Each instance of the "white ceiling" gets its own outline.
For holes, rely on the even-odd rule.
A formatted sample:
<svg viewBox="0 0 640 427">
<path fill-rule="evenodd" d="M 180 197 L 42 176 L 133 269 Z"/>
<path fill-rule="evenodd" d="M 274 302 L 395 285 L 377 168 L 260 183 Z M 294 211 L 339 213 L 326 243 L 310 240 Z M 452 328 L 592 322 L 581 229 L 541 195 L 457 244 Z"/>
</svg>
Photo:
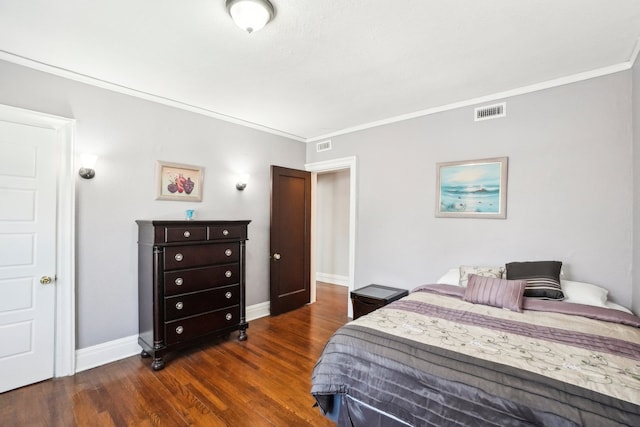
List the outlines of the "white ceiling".
<svg viewBox="0 0 640 427">
<path fill-rule="evenodd" d="M 225 0 L 0 0 L 0 58 L 102 85 L 149 98 L 161 97 L 165 102 L 305 141 L 316 140 L 356 129 L 453 106 L 485 100 L 543 82 L 568 80 L 576 74 L 593 75 L 628 68 L 640 36 L 640 0 L 272 0 L 277 17 L 260 31 L 249 35 L 235 26 L 226 12 Z"/>
</svg>

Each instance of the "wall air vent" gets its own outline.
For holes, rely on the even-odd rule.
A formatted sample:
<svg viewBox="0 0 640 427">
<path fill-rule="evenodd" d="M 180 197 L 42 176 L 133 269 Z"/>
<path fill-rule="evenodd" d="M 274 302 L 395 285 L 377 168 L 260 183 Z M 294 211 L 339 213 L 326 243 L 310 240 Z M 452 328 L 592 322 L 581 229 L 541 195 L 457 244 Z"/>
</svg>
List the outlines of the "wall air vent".
<svg viewBox="0 0 640 427">
<path fill-rule="evenodd" d="M 506 116 L 506 103 L 501 103 L 480 107 L 475 108 L 474 117 L 474 121 L 479 121 L 497 118 L 504 117 Z"/>
<path fill-rule="evenodd" d="M 332 146 L 331 145 L 331 140 L 325 140 L 327 141 L 322 141 L 317 143 L 316 148 L 317 148 L 317 152 L 319 152 L 331 150 Z"/>
</svg>

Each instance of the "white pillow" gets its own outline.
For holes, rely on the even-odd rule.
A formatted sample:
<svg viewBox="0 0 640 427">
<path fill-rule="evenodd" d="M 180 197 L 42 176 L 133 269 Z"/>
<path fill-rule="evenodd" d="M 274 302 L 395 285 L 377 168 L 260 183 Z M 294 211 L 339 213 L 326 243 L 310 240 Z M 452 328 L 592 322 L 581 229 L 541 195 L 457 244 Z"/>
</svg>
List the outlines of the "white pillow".
<svg viewBox="0 0 640 427">
<path fill-rule="evenodd" d="M 608 290 L 604 288 L 591 284 L 587 283 L 564 280 L 561 279 L 561 286 L 565 297 L 564 301 L 566 302 L 583 304 L 604 307 L 606 306 L 608 295 Z"/>
<path fill-rule="evenodd" d="M 436 283 L 441 284 L 459 285 L 460 277 L 459 268 L 455 268 L 451 269 L 436 282 Z"/>
</svg>

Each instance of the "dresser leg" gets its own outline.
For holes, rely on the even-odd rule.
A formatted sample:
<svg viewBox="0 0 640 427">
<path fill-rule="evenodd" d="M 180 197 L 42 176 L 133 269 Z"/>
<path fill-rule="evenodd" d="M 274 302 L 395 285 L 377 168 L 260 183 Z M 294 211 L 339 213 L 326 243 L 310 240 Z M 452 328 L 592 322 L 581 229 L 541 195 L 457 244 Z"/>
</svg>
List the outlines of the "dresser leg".
<svg viewBox="0 0 640 427">
<path fill-rule="evenodd" d="M 240 329 L 239 332 L 238 339 L 239 341 L 243 341 L 247 340 L 248 337 L 246 333 L 246 329 Z"/>
<path fill-rule="evenodd" d="M 142 359 L 143 358 L 148 358 L 152 356 L 149 353 L 144 350 L 142 350 L 140 355 Z"/>
<path fill-rule="evenodd" d="M 165 363 L 162 357 L 157 357 L 159 358 L 154 358 L 153 362 L 152 362 L 151 366 L 154 371 L 157 371 L 161 370 L 165 367 Z"/>
</svg>

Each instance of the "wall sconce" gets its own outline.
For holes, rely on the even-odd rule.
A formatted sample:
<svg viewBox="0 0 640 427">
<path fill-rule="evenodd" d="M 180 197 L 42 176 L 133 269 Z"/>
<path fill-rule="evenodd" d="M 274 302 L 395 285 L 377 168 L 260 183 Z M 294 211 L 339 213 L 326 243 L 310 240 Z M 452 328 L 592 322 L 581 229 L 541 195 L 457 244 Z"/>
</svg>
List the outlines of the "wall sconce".
<svg viewBox="0 0 640 427">
<path fill-rule="evenodd" d="M 80 162 L 81 166 L 79 170 L 79 175 L 83 178 L 87 179 L 91 179 L 95 176 L 95 172 L 94 168 L 97 160 L 97 155 L 91 154 L 82 154 L 80 157 Z"/>
<path fill-rule="evenodd" d="M 267 0 L 227 0 L 226 5 L 228 12 L 237 26 L 249 33 L 257 31 L 264 27 L 269 21 L 273 19 L 275 15 L 275 11 L 272 4 Z"/>
<path fill-rule="evenodd" d="M 240 191 L 243 191 L 246 187 L 249 180 L 249 175 L 247 174 L 243 174 L 238 176 L 236 185 L 236 189 Z"/>
</svg>

